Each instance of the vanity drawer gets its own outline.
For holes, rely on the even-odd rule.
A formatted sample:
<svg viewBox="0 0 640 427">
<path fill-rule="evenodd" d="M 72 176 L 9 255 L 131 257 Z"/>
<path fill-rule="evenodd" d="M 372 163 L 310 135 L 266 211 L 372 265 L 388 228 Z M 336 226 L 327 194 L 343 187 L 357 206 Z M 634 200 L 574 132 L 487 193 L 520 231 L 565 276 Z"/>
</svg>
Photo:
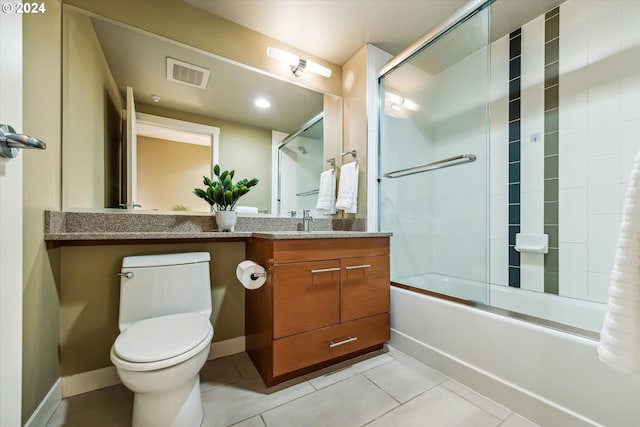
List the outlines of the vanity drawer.
<svg viewBox="0 0 640 427">
<path fill-rule="evenodd" d="M 292 240 L 275 240 L 273 243 L 273 264 L 345 258 L 387 255 L 390 253 L 388 237 L 371 237 L 369 238 L 319 239 L 304 240 L 306 239 Z"/>
<path fill-rule="evenodd" d="M 273 377 L 285 374 L 363 349 L 384 343 L 390 339 L 390 318 L 389 313 L 383 314 L 320 329 L 276 340 L 273 343 Z"/>
<path fill-rule="evenodd" d="M 337 324 L 340 322 L 340 297 L 339 293 L 340 269 L 340 264 L 338 260 L 323 261 L 274 265 L 273 270 L 273 338 L 277 339 L 291 335 Z"/>
</svg>

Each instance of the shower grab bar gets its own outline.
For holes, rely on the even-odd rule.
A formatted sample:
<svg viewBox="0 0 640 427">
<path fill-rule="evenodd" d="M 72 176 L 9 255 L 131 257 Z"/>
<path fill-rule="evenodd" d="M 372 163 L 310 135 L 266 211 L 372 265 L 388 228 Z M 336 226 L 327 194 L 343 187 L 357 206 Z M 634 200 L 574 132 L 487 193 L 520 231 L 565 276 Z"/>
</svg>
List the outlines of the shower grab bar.
<svg viewBox="0 0 640 427">
<path fill-rule="evenodd" d="M 460 161 L 468 162 L 472 162 L 476 160 L 476 156 L 472 154 L 463 154 L 443 159 L 421 164 L 406 168 L 396 170 L 385 173 L 382 177 L 389 178 L 398 178 L 404 176 L 431 171 L 437 169 L 453 166 L 460 164 Z M 447 164 L 451 162 L 459 162 L 452 164 Z M 419 170 L 424 168 L 430 168 L 425 170 Z M 397 176 L 393 176 L 391 175 L 402 174 Z"/>
</svg>

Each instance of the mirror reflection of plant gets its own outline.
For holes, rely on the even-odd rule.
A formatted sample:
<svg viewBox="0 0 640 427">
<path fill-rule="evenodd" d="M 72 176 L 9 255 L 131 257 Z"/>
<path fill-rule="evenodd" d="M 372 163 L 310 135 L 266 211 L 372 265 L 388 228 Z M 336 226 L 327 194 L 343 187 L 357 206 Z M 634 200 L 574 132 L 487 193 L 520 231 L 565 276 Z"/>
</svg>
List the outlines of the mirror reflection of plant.
<svg viewBox="0 0 640 427">
<path fill-rule="evenodd" d="M 250 188 L 258 184 L 259 180 L 256 178 L 249 180 L 245 178 L 238 181 L 234 184 L 232 181 L 235 171 L 233 170 L 220 172 L 220 166 L 215 164 L 214 169 L 215 180 L 212 180 L 205 176 L 203 178 L 203 182 L 206 187 L 205 189 L 196 188 L 192 191 L 196 196 L 205 200 L 210 205 L 214 207 L 216 211 L 233 210 L 239 199 L 250 191 Z"/>
<path fill-rule="evenodd" d="M 172 211 L 189 211 L 190 209 L 183 205 L 176 205 L 171 208 Z"/>
</svg>

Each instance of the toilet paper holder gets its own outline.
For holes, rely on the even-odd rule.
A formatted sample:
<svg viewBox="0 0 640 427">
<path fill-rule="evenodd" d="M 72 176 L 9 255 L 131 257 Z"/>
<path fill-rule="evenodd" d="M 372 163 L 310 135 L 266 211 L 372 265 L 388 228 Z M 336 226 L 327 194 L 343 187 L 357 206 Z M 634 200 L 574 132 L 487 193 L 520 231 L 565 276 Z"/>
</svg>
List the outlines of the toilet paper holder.
<svg viewBox="0 0 640 427">
<path fill-rule="evenodd" d="M 250 276 L 251 280 L 255 280 L 260 277 L 266 277 L 267 275 L 267 271 L 265 270 L 264 272 L 258 273 L 252 273 Z"/>
</svg>

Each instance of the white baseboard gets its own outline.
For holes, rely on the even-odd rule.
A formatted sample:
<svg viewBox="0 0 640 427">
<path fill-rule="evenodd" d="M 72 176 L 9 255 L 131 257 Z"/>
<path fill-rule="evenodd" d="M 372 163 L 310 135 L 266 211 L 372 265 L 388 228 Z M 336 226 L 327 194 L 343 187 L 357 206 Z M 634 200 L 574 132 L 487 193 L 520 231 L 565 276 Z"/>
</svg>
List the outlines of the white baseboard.
<svg viewBox="0 0 640 427">
<path fill-rule="evenodd" d="M 62 397 L 67 397 L 119 384 L 121 383 L 116 370 L 115 365 L 103 368 L 68 376 L 62 377 Z M 208 360 L 216 359 L 245 351 L 246 347 L 246 340 L 244 336 L 243 336 L 219 342 L 212 343 L 209 353 Z"/>
<path fill-rule="evenodd" d="M 64 398 L 119 384 L 121 383 L 116 370 L 115 365 L 103 368 L 77 374 L 66 376 L 62 378 L 62 394 Z"/>
<path fill-rule="evenodd" d="M 24 425 L 24 427 L 44 427 L 52 416 L 62 399 L 62 383 L 61 378 L 58 378 L 49 391 L 45 396 L 31 416 Z"/>
</svg>

